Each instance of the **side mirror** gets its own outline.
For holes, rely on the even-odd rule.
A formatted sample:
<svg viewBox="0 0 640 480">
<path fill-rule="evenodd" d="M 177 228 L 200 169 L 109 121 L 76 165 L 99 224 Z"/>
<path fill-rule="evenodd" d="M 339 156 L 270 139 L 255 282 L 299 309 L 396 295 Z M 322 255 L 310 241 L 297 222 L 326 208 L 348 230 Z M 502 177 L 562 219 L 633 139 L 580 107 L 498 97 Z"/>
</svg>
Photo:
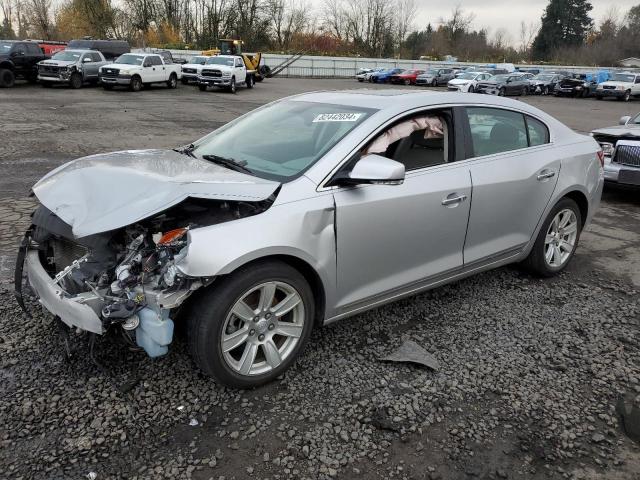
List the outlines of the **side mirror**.
<svg viewBox="0 0 640 480">
<path fill-rule="evenodd" d="M 403 164 L 380 155 L 374 154 L 370 154 L 361 158 L 354 166 L 350 172 L 338 179 L 338 183 L 354 185 L 365 184 L 396 185 L 403 183 L 405 176 L 405 168 Z"/>
<path fill-rule="evenodd" d="M 622 116 L 619 121 L 619 125 L 625 125 L 630 121 L 631 117 L 629 116 Z"/>
</svg>

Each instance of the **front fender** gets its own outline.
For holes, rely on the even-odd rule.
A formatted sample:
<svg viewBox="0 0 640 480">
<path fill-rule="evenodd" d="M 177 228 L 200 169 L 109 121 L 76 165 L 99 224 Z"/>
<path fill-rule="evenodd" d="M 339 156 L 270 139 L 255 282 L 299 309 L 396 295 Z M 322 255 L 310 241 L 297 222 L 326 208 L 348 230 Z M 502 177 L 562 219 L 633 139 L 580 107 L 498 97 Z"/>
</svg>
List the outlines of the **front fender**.
<svg viewBox="0 0 640 480">
<path fill-rule="evenodd" d="M 8 69 L 13 71 L 15 66 L 14 65 L 10 60 L 5 60 L 0 62 L 0 69 Z"/>
<path fill-rule="evenodd" d="M 261 214 L 215 225 L 189 230 L 187 255 L 176 265 L 185 275 L 193 277 L 212 277 L 230 273 L 246 263 L 262 258 L 277 255 L 285 255 L 295 257 L 305 262 L 315 270 L 322 281 L 328 301 L 334 297 L 336 272 L 335 214 L 333 196 L 329 194 L 316 196 L 303 200 L 275 205 Z"/>
</svg>

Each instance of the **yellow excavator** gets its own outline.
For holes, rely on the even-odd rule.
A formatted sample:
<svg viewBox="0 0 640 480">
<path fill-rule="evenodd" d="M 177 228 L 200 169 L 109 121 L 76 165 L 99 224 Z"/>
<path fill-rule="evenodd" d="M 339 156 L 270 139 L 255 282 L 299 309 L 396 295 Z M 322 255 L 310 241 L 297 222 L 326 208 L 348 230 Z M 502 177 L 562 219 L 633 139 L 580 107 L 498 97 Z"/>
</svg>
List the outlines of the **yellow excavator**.
<svg viewBox="0 0 640 480">
<path fill-rule="evenodd" d="M 225 39 L 221 39 L 218 44 L 218 48 L 203 51 L 202 55 L 208 56 L 223 55 L 237 55 L 242 57 L 248 72 L 253 71 L 255 80 L 259 82 L 270 75 L 270 68 L 265 65 L 260 65 L 262 58 L 262 53 L 243 53 L 242 50 L 243 40 Z"/>
</svg>

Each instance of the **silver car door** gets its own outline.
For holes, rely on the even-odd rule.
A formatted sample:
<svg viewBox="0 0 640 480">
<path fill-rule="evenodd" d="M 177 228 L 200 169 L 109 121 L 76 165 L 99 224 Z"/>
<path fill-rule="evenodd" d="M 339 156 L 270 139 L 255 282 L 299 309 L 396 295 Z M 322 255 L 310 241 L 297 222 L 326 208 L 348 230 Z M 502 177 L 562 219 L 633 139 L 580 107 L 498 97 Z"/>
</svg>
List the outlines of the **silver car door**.
<svg viewBox="0 0 640 480">
<path fill-rule="evenodd" d="M 427 278 L 463 268 L 463 248 L 468 219 L 471 191 L 470 173 L 467 166 L 455 163 L 447 157 L 453 143 L 451 122 L 444 122 L 444 138 L 425 138 L 424 130 L 415 132 L 397 142 L 392 154 L 389 148 L 385 154 L 404 164 L 407 171 L 404 183 L 397 185 L 364 185 L 336 190 L 334 194 L 336 209 L 337 285 L 337 308 L 346 311 L 356 307 L 359 301 L 375 301 L 375 297 L 392 294 L 395 289 L 409 288 Z"/>
<path fill-rule="evenodd" d="M 559 175 L 560 159 L 549 139 L 549 130 L 542 122 L 517 112 L 483 107 L 474 107 L 467 110 L 475 160 L 469 161 L 473 190 L 468 230 L 464 250 L 464 262 L 466 266 L 490 257 L 503 255 L 508 256 L 523 248 L 530 240 L 552 195 Z"/>
<path fill-rule="evenodd" d="M 82 59 L 82 67 L 85 72 L 85 79 L 92 79 L 96 78 L 98 73 L 97 71 L 98 65 L 93 59 L 93 55 L 90 53 L 84 53 Z M 87 61 L 84 59 L 90 59 Z"/>
</svg>

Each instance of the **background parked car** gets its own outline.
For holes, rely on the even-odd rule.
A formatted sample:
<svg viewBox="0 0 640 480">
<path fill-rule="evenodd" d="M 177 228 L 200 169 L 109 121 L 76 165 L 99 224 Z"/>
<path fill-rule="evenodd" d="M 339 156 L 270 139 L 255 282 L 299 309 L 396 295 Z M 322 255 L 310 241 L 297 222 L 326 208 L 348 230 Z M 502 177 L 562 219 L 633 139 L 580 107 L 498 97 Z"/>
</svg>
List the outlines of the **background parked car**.
<svg viewBox="0 0 640 480">
<path fill-rule="evenodd" d="M 476 90 L 477 93 L 481 93 L 492 94 L 501 96 L 514 95 L 527 95 L 529 91 L 529 79 L 526 75 L 518 74 L 503 74 L 501 75 L 495 75 L 487 80 L 478 83 Z"/>
<path fill-rule="evenodd" d="M 105 40 L 83 39 L 78 39 L 69 41 L 67 48 L 75 50 L 96 50 L 102 53 L 106 60 L 110 61 L 114 60 L 122 55 L 131 52 L 129 42 L 122 40 Z"/>
<path fill-rule="evenodd" d="M 0 87 L 8 88 L 13 87 L 16 78 L 22 78 L 32 83 L 37 82 L 37 63 L 47 58 L 37 43 L 32 41 L 22 41 L 0 40 Z"/>
<path fill-rule="evenodd" d="M 362 78 L 362 81 L 368 82 L 372 81 L 370 79 L 373 74 L 384 71 L 386 69 L 384 68 L 377 68 L 363 74 L 360 74 Z M 360 78 L 357 79 L 360 81 Z"/>
<path fill-rule="evenodd" d="M 165 83 L 168 88 L 175 88 L 182 75 L 181 66 L 176 64 L 166 63 L 161 55 L 157 54 L 141 54 L 129 53 L 121 56 L 113 63 L 102 66 L 99 70 L 99 76 L 105 90 L 111 90 L 115 85 L 128 86 L 131 91 L 139 91 L 145 86 L 160 83 Z"/>
<path fill-rule="evenodd" d="M 600 145 L 604 153 L 605 158 L 604 165 L 604 178 L 607 183 L 636 187 L 640 187 L 640 113 L 632 117 L 626 115 L 620 119 L 619 125 L 594 130 L 590 133 Z"/>
<path fill-rule="evenodd" d="M 398 74 L 404 71 L 404 69 L 398 68 L 388 69 L 378 72 L 373 73 L 369 78 L 369 81 L 375 83 L 387 83 L 392 75 Z"/>
<path fill-rule="evenodd" d="M 105 59 L 101 52 L 92 50 L 72 50 L 68 49 L 55 53 L 51 59 L 45 60 L 38 63 L 38 79 L 43 87 L 48 87 L 54 84 L 66 84 L 75 89 L 81 88 L 84 83 L 90 83 L 97 84 L 99 80 L 99 68 L 108 63 Z"/>
<path fill-rule="evenodd" d="M 370 73 L 374 71 L 373 69 L 369 68 L 359 68 L 357 72 L 356 73 L 355 77 L 359 82 L 363 82 L 367 73 Z"/>
<path fill-rule="evenodd" d="M 555 86 L 554 91 L 554 96 L 563 96 L 580 97 L 584 98 L 589 96 L 596 91 L 597 85 L 594 81 L 589 81 L 585 74 L 574 74 L 569 77 L 561 79 Z"/>
<path fill-rule="evenodd" d="M 441 68 L 439 69 L 431 69 L 422 74 L 417 76 L 416 81 L 416 85 L 425 85 L 436 86 L 445 85 L 456 76 L 457 70 L 450 68 Z"/>
<path fill-rule="evenodd" d="M 621 72 L 612 74 L 611 79 L 598 85 L 595 94 L 596 98 L 600 100 L 605 97 L 613 97 L 623 101 L 628 101 L 633 97 L 640 96 L 640 75 L 632 72 Z"/>
<path fill-rule="evenodd" d="M 211 57 L 205 56 L 194 56 L 189 59 L 188 63 L 182 65 L 182 78 L 181 80 L 183 84 L 187 84 L 190 82 L 197 82 L 198 76 L 206 62 Z"/>
<path fill-rule="evenodd" d="M 548 73 L 540 73 L 532 78 L 530 81 L 530 93 L 534 94 L 547 95 L 554 92 L 555 87 L 558 82 L 563 78 L 561 75 Z"/>
<path fill-rule="evenodd" d="M 392 75 L 390 78 L 390 83 L 397 84 L 401 84 L 408 85 L 415 84 L 417 76 L 425 72 L 422 70 L 411 69 L 413 70 L 406 70 L 400 73 Z"/>
<path fill-rule="evenodd" d="M 449 81 L 447 85 L 449 90 L 473 93 L 475 92 L 478 82 L 484 81 L 489 79 L 491 75 L 485 72 L 472 72 L 474 71 L 464 73 Z"/>
</svg>

